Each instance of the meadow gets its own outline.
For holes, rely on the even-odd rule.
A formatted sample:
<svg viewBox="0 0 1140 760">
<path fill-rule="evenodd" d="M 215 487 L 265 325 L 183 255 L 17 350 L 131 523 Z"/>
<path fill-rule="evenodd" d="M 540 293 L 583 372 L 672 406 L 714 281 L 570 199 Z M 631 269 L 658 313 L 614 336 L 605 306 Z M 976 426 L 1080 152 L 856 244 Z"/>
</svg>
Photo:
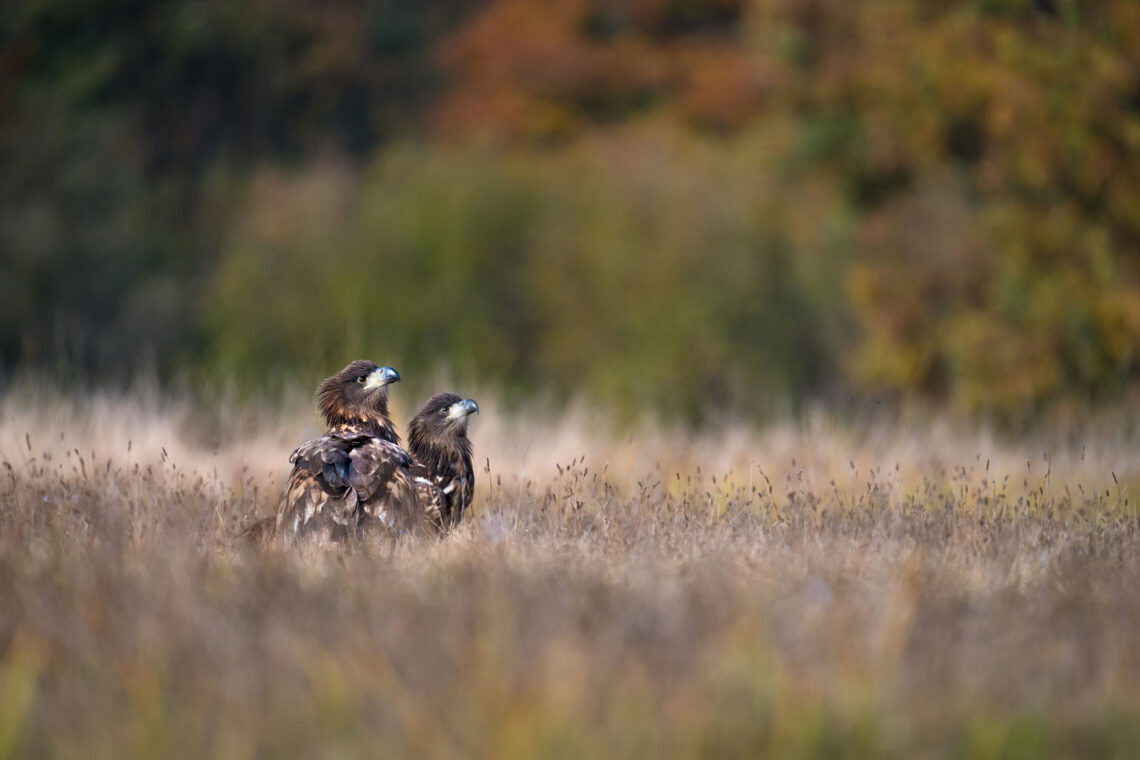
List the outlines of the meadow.
<svg viewBox="0 0 1140 760">
<path fill-rule="evenodd" d="M 1134 0 L 590 0 L 256 1 L 9 0 L 0 28 L 0 757 L 634 758 L 819 757 L 932 758 L 1140 757 L 1140 415 L 1140 4 Z M 295 445 L 322 433 L 310 393 L 327 371 L 369 354 L 406 374 L 393 395 L 395 420 L 405 428 L 416 401 L 452 382 L 483 407 L 472 425 L 479 479 L 470 517 L 448 537 L 293 550 L 247 541 L 242 529 L 275 512 Z"/>
<path fill-rule="evenodd" d="M 0 757 L 375 757 L 433 758 L 727 757 L 1134 757 L 1140 750 L 1140 528 L 1130 489 L 1140 478 L 1140 438 L 1124 412 L 1015 437 L 927 413 L 836 416 L 820 409 L 760 427 L 724 418 L 695 431 L 651 419 L 615 427 L 596 409 L 506 411 L 484 394 L 471 430 L 479 472 L 474 512 L 448 538 L 293 551 L 249 546 L 239 529 L 275 509 L 293 446 L 321 431 L 303 391 L 278 404 L 196 403 L 157 392 L 69 395 L 19 385 L 0 400 Z M 405 423 L 410 411 L 397 390 L 395 419 Z"/>
</svg>

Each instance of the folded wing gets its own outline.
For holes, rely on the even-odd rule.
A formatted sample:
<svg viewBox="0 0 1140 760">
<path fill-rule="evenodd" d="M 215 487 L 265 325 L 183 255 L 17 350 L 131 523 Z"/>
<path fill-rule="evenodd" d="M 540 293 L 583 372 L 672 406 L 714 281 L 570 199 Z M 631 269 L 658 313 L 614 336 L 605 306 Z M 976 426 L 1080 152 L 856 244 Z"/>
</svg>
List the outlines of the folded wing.
<svg viewBox="0 0 1140 760">
<path fill-rule="evenodd" d="M 399 530 L 416 529 L 423 519 L 410 472 L 411 456 L 398 445 L 366 433 L 330 432 L 297 448 L 290 457 L 293 467 L 277 519 L 277 533 L 292 537 L 323 532 L 334 538 L 346 533 L 353 534 L 360 528 L 371 523 Z"/>
</svg>

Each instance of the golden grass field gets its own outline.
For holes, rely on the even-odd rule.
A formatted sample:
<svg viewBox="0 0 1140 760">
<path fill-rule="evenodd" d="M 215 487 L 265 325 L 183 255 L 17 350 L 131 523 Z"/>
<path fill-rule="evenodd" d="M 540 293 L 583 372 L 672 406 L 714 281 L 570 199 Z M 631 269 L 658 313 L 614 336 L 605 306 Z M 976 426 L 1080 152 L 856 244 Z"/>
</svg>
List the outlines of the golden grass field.
<svg viewBox="0 0 1140 760">
<path fill-rule="evenodd" d="M 294 393 L 282 406 L 200 405 L 152 393 L 74 398 L 20 386 L 0 398 L 0 757 L 373 757 L 454 758 L 1136 757 L 1140 752 L 1140 530 L 1128 484 L 1140 482 L 1140 439 L 1124 413 L 1011 441 L 977 427 L 921 416 L 840 422 L 823 411 L 761 428 L 733 420 L 691 434 L 661 423 L 615 429 L 590 411 L 505 413 L 488 397 L 470 427 L 480 474 L 470 518 L 449 538 L 294 551 L 254 548 L 234 537 L 243 523 L 274 511 L 294 445 L 321 432 L 305 393 Z M 411 410 L 396 392 L 395 419 L 405 424 Z"/>
</svg>

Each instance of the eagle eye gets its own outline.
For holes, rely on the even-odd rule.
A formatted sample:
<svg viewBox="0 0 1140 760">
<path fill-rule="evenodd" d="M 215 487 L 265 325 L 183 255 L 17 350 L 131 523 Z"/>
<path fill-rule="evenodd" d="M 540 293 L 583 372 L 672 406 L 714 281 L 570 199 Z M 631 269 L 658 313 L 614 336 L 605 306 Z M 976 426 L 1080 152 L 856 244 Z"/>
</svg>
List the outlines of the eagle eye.
<svg viewBox="0 0 1140 760">
<path fill-rule="evenodd" d="M 367 375 L 362 375 L 356 378 L 356 382 L 361 383 L 361 384 L 365 383 L 367 379 Z"/>
</svg>

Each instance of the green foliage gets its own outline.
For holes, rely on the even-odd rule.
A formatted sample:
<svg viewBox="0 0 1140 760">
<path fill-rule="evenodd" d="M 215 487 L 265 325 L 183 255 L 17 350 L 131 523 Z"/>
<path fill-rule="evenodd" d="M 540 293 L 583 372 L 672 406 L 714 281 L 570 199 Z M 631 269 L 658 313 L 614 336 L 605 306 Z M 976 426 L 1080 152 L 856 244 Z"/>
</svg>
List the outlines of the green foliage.
<svg viewBox="0 0 1140 760">
<path fill-rule="evenodd" d="M 466 4 L 421 3 L 417 15 L 387 1 L 340 9 L 324 3 L 150 3 L 131 0 L 51 0 L 8 3 L 0 23 L 0 296 L 0 366 L 68 367 L 101 377 L 129 374 L 153 363 L 165 370 L 195 360 L 200 315 L 196 305 L 230 221 L 228 202 L 251 163 L 304 157 L 317 145 L 360 154 L 372 148 L 382 135 L 410 121 L 434 81 L 427 43 L 465 14 Z"/>
<path fill-rule="evenodd" d="M 632 408 L 647 404 L 692 417 L 716 407 L 751 408 L 826 395 L 888 394 L 1016 419 L 1054 405 L 1110 402 L 1132 392 L 1140 376 L 1140 73 L 1140 11 L 1132 0 L 974 0 L 901 3 L 896 0 L 648 0 L 632 4 L 519 0 L 341 5 L 277 0 L 253 4 L 18 1 L 0 25 L 0 250 L 0 366 L 70 366 L 100 377 L 128 374 L 141 366 L 240 374 L 248 381 L 287 367 L 327 371 L 357 354 L 378 354 L 419 373 L 434 368 L 560 398 L 581 392 Z"/>
<path fill-rule="evenodd" d="M 318 368 L 335 365 L 347 355 L 368 354 L 421 375 L 447 361 L 463 376 L 522 389 L 540 387 L 564 397 L 583 392 L 633 409 L 649 405 L 690 418 L 704 408 L 702 399 L 755 409 L 806 390 L 839 347 L 827 341 L 842 331 L 833 309 L 821 308 L 839 273 L 807 246 L 827 244 L 809 233 L 801 249 L 790 241 L 794 226 L 781 220 L 783 199 L 767 173 L 736 161 L 745 151 L 764 162 L 763 145 L 744 144 L 732 155 L 687 141 L 661 140 L 655 145 L 618 143 L 596 152 L 585 150 L 516 154 L 403 146 L 386 152 L 360 181 L 332 170 L 291 180 L 273 173 L 255 184 L 250 222 L 225 250 L 209 304 L 214 365 L 224 372 L 255 373 L 303 360 Z"/>
</svg>

